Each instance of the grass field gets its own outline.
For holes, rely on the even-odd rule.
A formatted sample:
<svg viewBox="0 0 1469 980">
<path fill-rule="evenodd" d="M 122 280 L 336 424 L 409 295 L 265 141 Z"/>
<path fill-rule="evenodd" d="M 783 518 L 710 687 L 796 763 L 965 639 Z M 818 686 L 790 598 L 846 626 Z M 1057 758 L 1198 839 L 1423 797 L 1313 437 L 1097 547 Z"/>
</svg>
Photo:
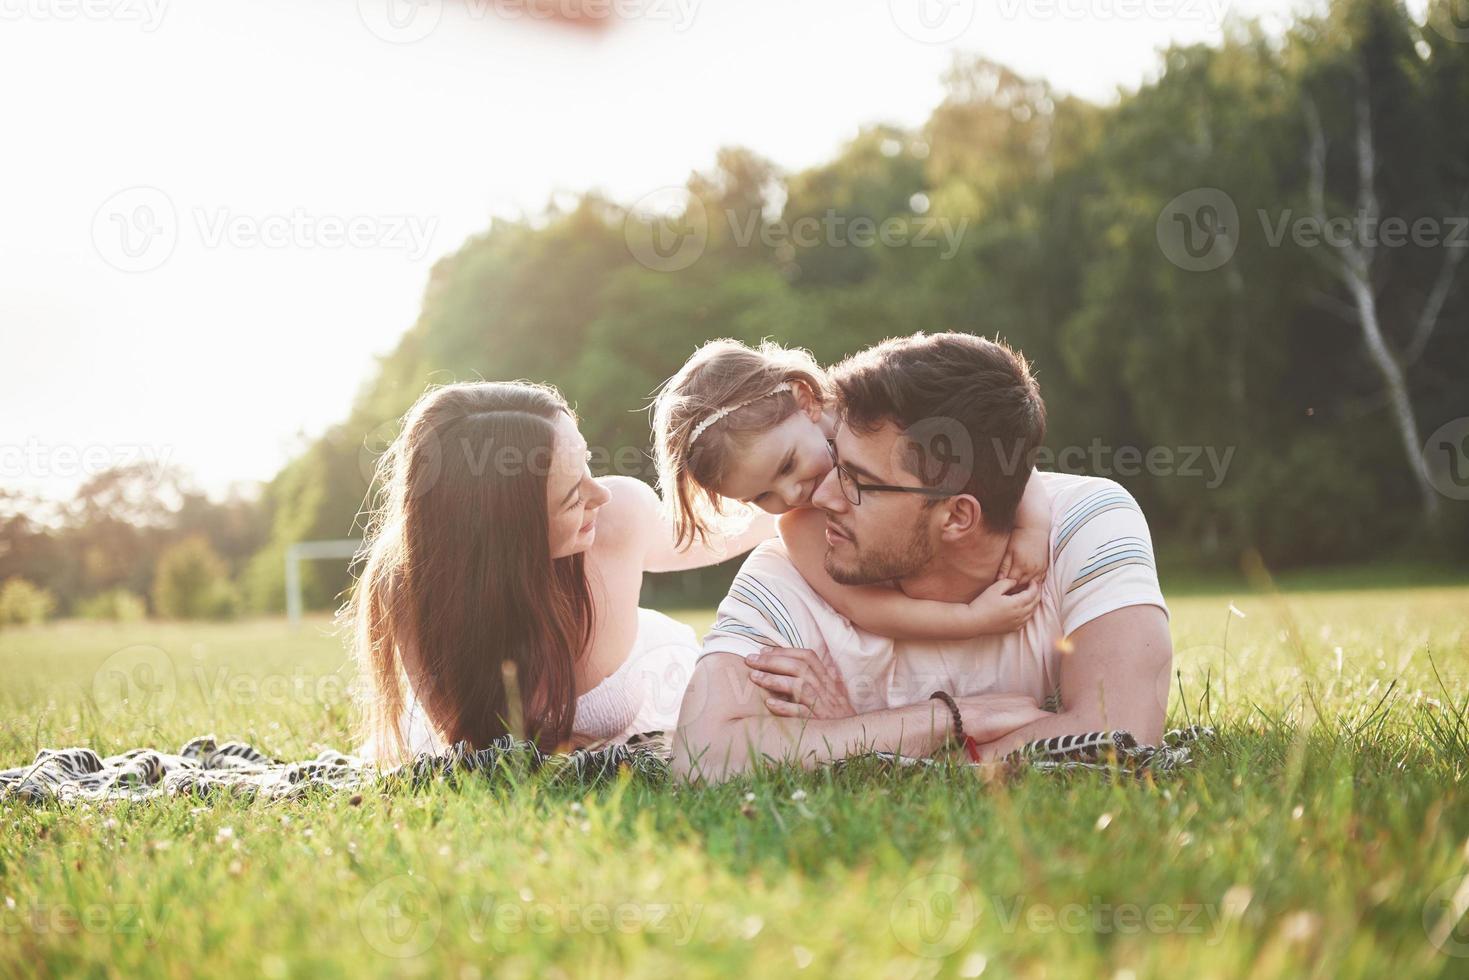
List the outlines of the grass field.
<svg viewBox="0 0 1469 980">
<path fill-rule="evenodd" d="M 1194 769 L 1154 784 L 1028 773 L 1006 781 L 963 771 L 766 773 L 724 787 L 696 790 L 625 782 L 588 794 L 525 783 L 507 790 L 477 783 L 407 795 L 255 805 L 187 801 L 77 810 L 0 808 L 0 971 L 7 975 L 524 976 L 841 975 L 845 977 L 1010 976 L 1212 976 L 1419 977 L 1469 975 L 1469 711 L 1469 587 L 1189 596 L 1172 604 L 1178 670 L 1170 719 L 1214 723 L 1222 735 Z M 223 625 L 70 623 L 0 633 L 0 767 L 27 763 L 38 747 L 86 744 L 106 753 L 145 744 L 173 750 L 198 733 L 250 741 L 279 757 L 304 758 L 327 746 L 350 748 L 350 667 L 321 619 L 294 633 L 276 620 Z"/>
</svg>

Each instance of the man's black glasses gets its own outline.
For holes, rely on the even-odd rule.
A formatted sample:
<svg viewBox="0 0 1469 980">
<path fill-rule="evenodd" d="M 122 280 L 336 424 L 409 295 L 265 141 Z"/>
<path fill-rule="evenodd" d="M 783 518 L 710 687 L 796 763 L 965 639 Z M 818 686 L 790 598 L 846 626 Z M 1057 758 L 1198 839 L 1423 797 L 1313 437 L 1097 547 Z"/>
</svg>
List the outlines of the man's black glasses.
<svg viewBox="0 0 1469 980">
<path fill-rule="evenodd" d="M 838 458 L 834 440 L 829 447 L 838 476 L 838 480 L 845 498 L 854 506 L 861 505 L 862 492 L 888 492 L 917 494 L 932 499 L 941 499 L 956 496 L 957 492 L 935 488 L 863 483 Z"/>
</svg>

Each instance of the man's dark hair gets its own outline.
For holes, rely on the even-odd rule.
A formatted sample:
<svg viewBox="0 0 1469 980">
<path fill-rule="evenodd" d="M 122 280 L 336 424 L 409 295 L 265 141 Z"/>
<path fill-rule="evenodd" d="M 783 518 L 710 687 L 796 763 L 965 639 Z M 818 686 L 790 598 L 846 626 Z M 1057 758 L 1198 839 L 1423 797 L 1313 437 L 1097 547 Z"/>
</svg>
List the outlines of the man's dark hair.
<svg viewBox="0 0 1469 980">
<path fill-rule="evenodd" d="M 845 359 L 832 370 L 831 377 L 839 397 L 842 423 L 860 432 L 871 432 L 890 422 L 906 434 L 903 466 L 926 485 L 971 494 L 980 501 L 986 525 L 997 531 L 1009 531 L 1046 429 L 1045 406 L 1027 360 L 1006 344 L 963 333 L 917 334 L 910 337 L 890 339 Z"/>
</svg>

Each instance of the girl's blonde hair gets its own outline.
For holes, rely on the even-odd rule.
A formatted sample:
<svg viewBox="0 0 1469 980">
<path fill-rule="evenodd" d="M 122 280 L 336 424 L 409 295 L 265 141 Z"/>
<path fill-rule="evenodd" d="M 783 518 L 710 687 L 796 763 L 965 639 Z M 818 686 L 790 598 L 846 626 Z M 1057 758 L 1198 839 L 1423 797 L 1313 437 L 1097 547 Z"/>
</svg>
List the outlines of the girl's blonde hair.
<svg viewBox="0 0 1469 980">
<path fill-rule="evenodd" d="M 800 407 L 795 393 L 803 388 L 819 406 L 827 402 L 826 376 L 810 352 L 763 341 L 756 350 L 732 339 L 717 339 L 702 345 L 675 375 L 661 386 L 654 403 L 654 444 L 660 490 L 670 512 L 679 549 L 697 540 L 705 543 L 732 516 L 726 509 L 728 500 L 715 490 L 727 474 L 730 462 L 751 436 L 764 433 L 793 415 Z"/>
</svg>

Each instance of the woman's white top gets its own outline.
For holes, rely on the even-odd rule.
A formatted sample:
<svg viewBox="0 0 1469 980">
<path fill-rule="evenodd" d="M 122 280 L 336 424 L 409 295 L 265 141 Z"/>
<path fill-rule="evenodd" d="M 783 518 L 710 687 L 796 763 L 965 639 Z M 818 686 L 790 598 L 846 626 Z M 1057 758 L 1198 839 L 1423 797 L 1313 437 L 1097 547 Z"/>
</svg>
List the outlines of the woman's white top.
<svg viewBox="0 0 1469 980">
<path fill-rule="evenodd" d="M 671 731 L 677 722 L 680 706 L 700 650 L 699 639 L 692 628 L 654 610 L 638 608 L 638 632 L 625 662 L 602 682 L 577 699 L 573 729 L 576 742 L 582 743 L 623 740 L 635 734 L 652 731 Z M 435 735 L 420 704 L 414 698 L 403 716 L 404 738 L 410 752 L 441 752 L 445 748 Z"/>
</svg>

